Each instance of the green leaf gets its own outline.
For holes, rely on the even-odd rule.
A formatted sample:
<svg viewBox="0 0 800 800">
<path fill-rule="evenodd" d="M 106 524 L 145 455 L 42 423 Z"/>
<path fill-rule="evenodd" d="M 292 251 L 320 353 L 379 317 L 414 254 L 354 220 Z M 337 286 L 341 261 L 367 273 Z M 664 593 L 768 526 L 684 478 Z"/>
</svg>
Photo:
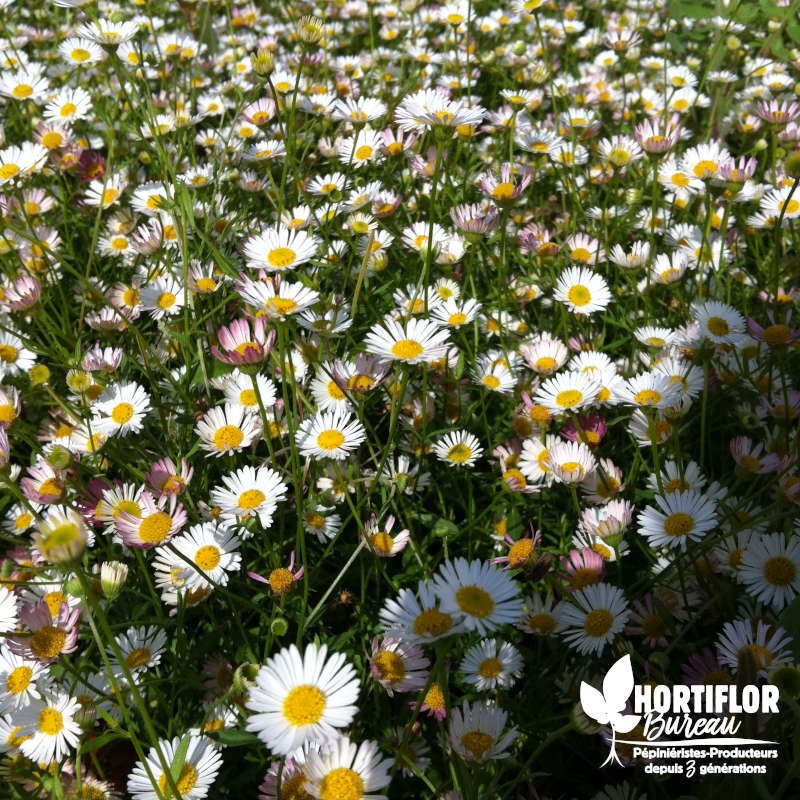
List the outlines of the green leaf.
<svg viewBox="0 0 800 800">
<path fill-rule="evenodd" d="M 223 729 L 218 731 L 208 733 L 209 737 L 224 745 L 231 747 L 251 746 L 258 745 L 259 741 L 258 737 L 252 733 L 236 729 Z"/>
<path fill-rule="evenodd" d="M 432 529 L 432 533 L 439 538 L 456 537 L 459 531 L 458 527 L 451 521 L 440 517 L 435 523 Z"/>
<path fill-rule="evenodd" d="M 800 24 L 796 23 L 793 23 L 786 26 L 786 32 L 790 39 L 796 44 L 800 44 Z"/>
</svg>

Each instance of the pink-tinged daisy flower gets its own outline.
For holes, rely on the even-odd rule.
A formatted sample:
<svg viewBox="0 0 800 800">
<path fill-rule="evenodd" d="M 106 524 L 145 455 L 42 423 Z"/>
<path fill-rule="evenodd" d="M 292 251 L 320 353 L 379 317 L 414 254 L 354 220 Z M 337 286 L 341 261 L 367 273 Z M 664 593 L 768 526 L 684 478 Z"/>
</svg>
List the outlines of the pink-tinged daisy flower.
<svg viewBox="0 0 800 800">
<path fill-rule="evenodd" d="M 752 318 L 747 318 L 747 327 L 751 336 L 758 341 L 763 342 L 772 348 L 776 348 L 792 344 L 800 338 L 800 328 L 793 328 L 789 326 L 792 314 L 791 309 L 786 315 L 783 322 L 776 323 L 773 310 L 766 311 L 770 324 L 766 327 L 762 327 Z"/>
<path fill-rule="evenodd" d="M 424 713 L 440 722 L 446 718 L 447 714 L 447 706 L 444 693 L 439 682 L 435 682 L 430 685 L 421 703 L 414 701 L 408 703 L 413 712 L 419 710 L 420 713 Z"/>
<path fill-rule="evenodd" d="M 7 638 L 8 647 L 16 654 L 43 664 L 51 664 L 63 653 L 71 653 L 77 650 L 79 609 L 70 610 L 68 603 L 62 603 L 55 618 L 47 602 L 44 600 L 34 605 L 26 605 L 19 611 L 19 619 L 23 626 L 22 631 Z"/>
<path fill-rule="evenodd" d="M 370 661 L 370 669 L 373 677 L 386 691 L 390 697 L 396 692 L 417 692 L 422 690 L 426 685 L 430 663 L 419 646 L 406 643 L 386 636 L 381 642 L 376 636 L 372 641 Z"/>
<path fill-rule="evenodd" d="M 65 473 L 50 466 L 46 461 L 40 460 L 36 466 L 27 467 L 27 476 L 20 480 L 20 487 L 27 499 L 36 503 L 47 504 L 58 504 L 63 500 L 65 489 L 66 478 Z"/>
<path fill-rule="evenodd" d="M 623 591 L 617 587 L 602 583 L 589 586 L 571 595 L 572 603 L 565 603 L 562 617 L 565 628 L 562 634 L 570 647 L 577 650 L 582 655 L 594 654 L 599 656 L 603 651 L 624 628 L 630 615 Z"/>
<path fill-rule="evenodd" d="M 507 721 L 507 713 L 495 705 L 477 702 L 473 704 L 464 701 L 462 708 L 453 708 L 449 725 L 448 736 L 452 750 L 468 761 L 483 764 L 490 760 L 498 760 L 509 757 L 508 748 L 517 736 L 517 728 L 512 728 L 504 733 Z"/>
<path fill-rule="evenodd" d="M 504 535 L 502 544 L 507 545 L 509 549 L 505 555 L 493 558 L 489 562 L 494 565 L 503 564 L 505 570 L 522 569 L 535 566 L 537 559 L 535 551 L 541 540 L 541 533 L 534 530 L 532 525 L 530 531 L 526 535 L 515 541 L 508 533 Z"/>
<path fill-rule="evenodd" d="M 274 761 L 269 767 L 259 788 L 258 800 L 307 800 L 311 797 L 305 790 L 306 777 L 305 764 L 300 763 L 290 756 L 283 761 Z"/>
<path fill-rule="evenodd" d="M 749 674 L 754 667 L 759 677 L 765 677 L 770 669 L 781 664 L 792 663 L 791 645 L 792 639 L 782 627 L 777 627 L 764 621 L 745 618 L 725 623 L 716 643 L 716 647 L 720 665 L 730 669 L 731 674 L 736 675 L 741 669 Z"/>
<path fill-rule="evenodd" d="M 251 322 L 243 319 L 235 320 L 227 326 L 221 327 L 216 334 L 219 345 L 212 345 L 211 350 L 213 357 L 224 363 L 233 365 L 252 364 L 259 363 L 268 358 L 277 337 L 277 331 L 273 329 L 267 332 L 265 320 L 260 317 Z"/>
<path fill-rule="evenodd" d="M 170 458 L 163 458 L 153 463 L 145 475 L 145 479 L 158 496 L 163 495 L 181 495 L 187 488 L 194 473 L 194 468 L 189 466 L 186 459 L 182 458 L 178 467 Z"/>
<path fill-rule="evenodd" d="M 600 415 L 593 413 L 585 415 L 578 415 L 576 425 L 576 419 L 570 418 L 566 423 L 559 435 L 572 442 L 581 442 L 591 447 L 597 446 L 603 439 L 607 431 L 607 425 L 604 420 Z"/>
<path fill-rule="evenodd" d="M 163 495 L 158 498 L 145 490 L 140 497 L 141 512 L 138 516 L 122 510 L 114 522 L 114 527 L 124 545 L 139 549 L 150 549 L 167 543 L 186 523 L 188 516 L 182 505 L 178 503 L 176 497 Z"/>
<path fill-rule="evenodd" d="M 393 536 L 392 531 L 396 520 L 394 515 L 389 515 L 383 524 L 379 524 L 376 516 L 372 515 L 365 527 L 362 536 L 377 557 L 393 557 L 402 552 L 408 543 L 410 536 L 408 529 L 403 529 Z"/>
<path fill-rule="evenodd" d="M 765 446 L 763 442 L 754 443 L 748 436 L 738 436 L 731 440 L 729 447 L 731 455 L 738 467 L 750 474 L 766 474 L 780 471 L 783 464 L 781 457 L 775 453 L 764 453 Z"/>
<path fill-rule="evenodd" d="M 601 583 L 604 577 L 605 569 L 605 559 L 592 549 L 584 547 L 578 550 L 570 549 L 568 556 L 561 556 L 560 561 L 562 572 L 560 576 L 567 582 L 567 590 L 573 592 Z"/>
<path fill-rule="evenodd" d="M 292 588 L 295 583 L 301 580 L 304 574 L 304 567 L 295 570 L 295 551 L 290 552 L 290 559 L 287 567 L 279 567 L 270 571 L 268 578 L 251 571 L 247 573 L 251 579 L 269 586 L 272 591 L 274 597 L 280 597 L 288 593 Z"/>
<path fill-rule="evenodd" d="M 476 560 L 469 562 L 463 558 L 458 558 L 453 561 L 444 561 L 433 579 L 433 589 L 440 601 L 442 612 L 461 618 L 467 630 L 474 630 L 483 635 L 496 629 L 504 624 L 515 624 L 522 617 L 522 604 L 516 583 L 503 571 L 486 562 Z"/>
<path fill-rule="evenodd" d="M 683 683 L 690 685 L 705 685 L 730 684 L 735 682 L 730 671 L 721 667 L 714 650 L 706 645 L 701 651 L 690 654 L 681 668 Z"/>
<path fill-rule="evenodd" d="M 354 668 L 347 662 L 344 654 L 336 653 L 328 657 L 327 645 L 308 644 L 302 657 L 296 646 L 282 649 L 259 670 L 253 687 L 249 691 L 246 706 L 253 714 L 247 719 L 246 730 L 256 733 L 275 755 L 287 755 L 312 742 L 322 744 L 338 739 L 342 728 L 349 726 L 355 716 L 359 685 Z"/>
<path fill-rule="evenodd" d="M 485 172 L 477 179 L 480 190 L 497 205 L 502 208 L 514 204 L 524 191 L 528 188 L 532 181 L 534 175 L 528 170 L 514 170 L 513 165 L 505 162 L 501 167 L 499 179 L 492 171 Z"/>
</svg>

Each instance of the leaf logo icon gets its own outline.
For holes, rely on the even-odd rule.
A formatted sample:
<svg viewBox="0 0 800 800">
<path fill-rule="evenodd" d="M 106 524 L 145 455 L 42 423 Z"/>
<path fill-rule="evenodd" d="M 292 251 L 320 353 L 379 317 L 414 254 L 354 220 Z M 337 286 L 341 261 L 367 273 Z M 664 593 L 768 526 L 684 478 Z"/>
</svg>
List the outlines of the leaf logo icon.
<svg viewBox="0 0 800 800">
<path fill-rule="evenodd" d="M 581 682 L 580 699 L 584 713 L 602 725 L 609 724 L 612 730 L 611 752 L 601 767 L 613 761 L 621 765 L 615 749 L 615 732 L 628 733 L 638 724 L 641 715 L 629 715 L 622 713 L 634 687 L 634 679 L 629 655 L 624 655 L 608 671 L 603 681 L 602 693 L 584 681 Z"/>
</svg>

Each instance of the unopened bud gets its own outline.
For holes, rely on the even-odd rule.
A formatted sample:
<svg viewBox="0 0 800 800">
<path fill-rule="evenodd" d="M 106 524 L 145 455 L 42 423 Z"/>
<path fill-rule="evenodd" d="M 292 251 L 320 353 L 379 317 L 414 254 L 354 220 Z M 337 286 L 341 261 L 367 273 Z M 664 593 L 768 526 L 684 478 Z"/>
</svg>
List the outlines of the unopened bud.
<svg viewBox="0 0 800 800">
<path fill-rule="evenodd" d="M 110 561 L 101 563 L 100 578 L 101 586 L 104 596 L 109 600 L 113 600 L 119 593 L 127 580 L 129 571 L 127 565 L 121 562 L 115 561 Z"/>
<path fill-rule="evenodd" d="M 274 71 L 274 58 L 271 52 L 266 49 L 258 49 L 256 52 L 250 55 L 251 66 L 256 73 L 261 76 L 268 76 Z"/>
<path fill-rule="evenodd" d="M 312 15 L 305 15 L 299 20 L 297 28 L 297 35 L 300 40 L 308 44 L 313 44 L 319 42 L 322 36 L 324 25 L 323 21 L 317 17 Z"/>
</svg>

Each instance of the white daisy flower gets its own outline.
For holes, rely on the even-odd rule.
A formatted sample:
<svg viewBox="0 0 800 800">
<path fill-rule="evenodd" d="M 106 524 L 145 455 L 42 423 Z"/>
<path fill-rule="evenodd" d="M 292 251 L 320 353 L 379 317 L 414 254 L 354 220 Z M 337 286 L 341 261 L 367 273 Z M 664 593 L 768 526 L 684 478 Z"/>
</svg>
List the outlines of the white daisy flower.
<svg viewBox="0 0 800 800">
<path fill-rule="evenodd" d="M 504 733 L 508 716 L 506 711 L 492 704 L 476 703 L 470 704 L 465 700 L 461 708 L 452 709 L 448 732 L 450 744 L 453 750 L 468 761 L 481 764 L 491 760 L 498 760 L 509 757 L 508 748 L 517 736 L 516 727 Z"/>
<path fill-rule="evenodd" d="M 212 503 L 220 508 L 220 519 L 240 524 L 250 517 L 257 517 L 262 527 L 267 529 L 272 525 L 273 515 L 277 508 L 277 504 L 286 499 L 287 485 L 276 471 L 268 467 L 259 467 L 245 466 L 223 477 L 221 487 L 216 487 L 211 490 L 210 497 Z"/>
<path fill-rule="evenodd" d="M 445 613 L 462 616 L 464 627 L 484 635 L 505 624 L 515 624 L 522 617 L 523 609 L 517 585 L 508 574 L 489 563 L 476 560 L 469 562 L 463 558 L 458 558 L 453 561 L 444 561 L 433 579 L 433 588 L 441 603 L 441 610 Z"/>
<path fill-rule="evenodd" d="M 251 413 L 258 415 L 260 411 L 257 394 L 251 376 L 236 369 L 226 378 L 224 386 L 225 398 L 228 403 L 241 406 Z M 267 409 L 274 405 L 277 399 L 277 393 L 275 383 L 264 375 L 256 374 L 255 379 L 263 406 Z"/>
<path fill-rule="evenodd" d="M 638 533 L 647 538 L 651 547 L 679 548 L 685 552 L 688 540 L 697 541 L 706 533 L 717 525 L 716 504 L 708 497 L 694 490 L 663 495 L 656 495 L 654 499 L 658 507 L 648 506 L 638 516 Z"/>
<path fill-rule="evenodd" d="M 14 714 L 17 710 L 27 707 L 33 701 L 41 698 L 40 690 L 50 683 L 49 667 L 35 660 L 29 660 L 20 655 L 15 654 L 4 645 L 0 645 L 0 715 L 8 713 Z"/>
<path fill-rule="evenodd" d="M 366 439 L 366 431 L 360 420 L 352 418 L 346 410 L 338 409 L 330 412 L 320 412 L 302 422 L 296 434 L 296 443 L 304 457 L 344 459 Z"/>
<path fill-rule="evenodd" d="M 312 259 L 315 255 L 319 245 L 319 238 L 302 230 L 293 230 L 282 227 L 271 227 L 248 239 L 243 248 L 248 267 L 267 270 L 269 272 L 281 272 L 294 269 Z"/>
<path fill-rule="evenodd" d="M 747 587 L 748 593 L 763 603 L 771 605 L 776 611 L 780 611 L 793 600 L 800 590 L 800 542 L 794 537 L 788 543 L 782 532 L 753 536 L 742 554 L 737 578 Z"/>
<path fill-rule="evenodd" d="M 405 588 L 401 589 L 396 599 L 387 599 L 379 615 L 386 635 L 396 638 L 410 644 L 421 644 L 433 642 L 445 637 L 463 632 L 465 627 L 460 623 L 461 616 L 441 610 L 439 601 L 431 585 L 419 581 L 418 588 L 419 599 L 411 590 Z"/>
<path fill-rule="evenodd" d="M 304 768 L 306 779 L 304 787 L 314 798 L 322 799 L 352 800 L 380 800 L 386 796 L 374 793 L 389 786 L 390 778 L 389 771 L 393 764 L 393 759 L 384 759 L 376 742 L 367 740 L 358 745 L 353 742 L 345 735 L 320 750 L 310 750 Z"/>
<path fill-rule="evenodd" d="M 611 293 L 604 279 L 599 275 L 584 267 L 571 267 L 564 270 L 558 280 L 554 296 L 556 300 L 566 305 L 573 313 L 586 314 L 604 310 L 608 305 L 611 299 Z"/>
<path fill-rule="evenodd" d="M 125 632 L 115 637 L 115 647 L 110 644 L 106 647 L 111 667 L 112 673 L 117 680 L 123 683 L 127 681 L 125 671 L 129 672 L 134 681 L 140 680 L 144 672 L 157 666 L 166 648 L 167 636 L 162 628 L 155 626 L 129 627 Z M 120 659 L 116 654 L 115 649 L 119 651 Z"/>
<path fill-rule="evenodd" d="M 793 659 L 790 647 L 792 643 L 792 639 L 785 630 L 765 621 L 745 618 L 735 620 L 724 624 L 716 643 L 716 647 L 720 665 L 729 668 L 734 676 L 748 661 L 756 670 L 759 677 L 765 677 L 770 669 L 781 664 L 792 663 Z"/>
<path fill-rule="evenodd" d="M 187 733 L 190 739 L 179 770 L 176 758 L 185 739 L 159 740 L 158 749 L 151 747 L 147 756 L 147 770 L 139 760 L 128 777 L 127 790 L 133 800 L 157 800 L 161 797 L 175 795 L 162 765 L 162 758 L 167 765 L 174 784 L 183 800 L 200 800 L 206 797 L 222 764 L 222 758 L 217 748 L 206 738 Z M 155 786 L 150 778 L 150 774 L 155 778 Z"/>
<path fill-rule="evenodd" d="M 7 633 L 16 629 L 18 622 L 18 616 L 17 599 L 15 594 L 5 587 L 0 586 L 0 633 Z M 31 518 L 31 525 L 33 522 L 33 518 Z"/>
<path fill-rule="evenodd" d="M 566 373 L 559 374 L 544 381 L 535 393 L 533 401 L 544 407 L 550 412 L 555 414 L 578 410 L 592 404 L 600 391 L 602 386 L 599 375 L 593 371 L 571 371 Z"/>
<path fill-rule="evenodd" d="M 453 467 L 459 466 L 472 467 L 484 451 L 477 437 L 465 430 L 458 430 L 444 435 L 433 443 L 432 451 L 437 458 Z"/>
<path fill-rule="evenodd" d="M 172 560 L 181 565 L 180 573 L 175 576 L 177 581 L 182 581 L 187 590 L 211 589 L 218 585 L 225 586 L 229 579 L 229 573 L 238 571 L 242 559 L 238 551 L 240 540 L 235 531 L 211 522 L 205 522 L 192 526 L 187 532 L 176 537 L 171 542 L 173 548 L 178 551 L 179 556 L 169 553 Z"/>
<path fill-rule="evenodd" d="M 395 360 L 410 364 L 435 361 L 445 357 L 449 342 L 449 335 L 446 330 L 442 330 L 432 321 L 413 317 L 406 320 L 402 324 L 394 320 L 388 319 L 372 327 L 365 337 L 366 351 L 387 360 Z"/>
<path fill-rule="evenodd" d="M 124 381 L 108 385 L 92 407 L 95 416 L 92 422 L 92 428 L 110 436 L 115 435 L 123 437 L 130 433 L 136 433 L 141 430 L 144 418 L 150 408 L 150 396 L 142 386 L 134 382 Z"/>
<path fill-rule="evenodd" d="M 592 585 L 573 593 L 571 597 L 572 603 L 565 603 L 562 611 L 563 635 L 569 645 L 583 655 L 592 654 L 599 656 L 616 635 L 624 629 L 630 615 L 623 591 L 619 588 L 605 583 Z"/>
<path fill-rule="evenodd" d="M 32 701 L 19 715 L 16 721 L 21 728 L 20 734 L 28 736 L 19 746 L 22 753 L 37 764 L 49 764 L 59 761 L 68 755 L 78 745 L 80 728 L 74 717 L 80 708 L 80 704 L 66 693 L 58 693 L 50 697 Z"/>
<path fill-rule="evenodd" d="M 328 658 L 327 645 L 308 644 L 303 657 L 295 645 L 283 649 L 259 670 L 253 687 L 249 690 L 246 707 L 254 712 L 247 721 L 246 729 L 257 734 L 274 755 L 286 756 L 308 743 L 322 744 L 339 738 L 341 729 L 350 725 L 357 711 L 356 703 L 360 686 L 354 668 L 347 662 L 344 653 L 335 653 Z"/>
<path fill-rule="evenodd" d="M 467 652 L 459 665 L 459 669 L 466 683 L 473 685 L 480 691 L 492 691 L 498 688 L 510 688 L 523 671 L 523 661 L 519 651 L 513 644 L 495 639 L 488 639 L 473 645 Z"/>
<path fill-rule="evenodd" d="M 261 435 L 261 422 L 256 416 L 247 412 L 243 407 L 226 403 L 222 409 L 218 407 L 210 409 L 195 427 L 195 433 L 202 439 L 201 448 L 212 455 L 217 457 L 240 450 L 248 446 Z"/>
</svg>

